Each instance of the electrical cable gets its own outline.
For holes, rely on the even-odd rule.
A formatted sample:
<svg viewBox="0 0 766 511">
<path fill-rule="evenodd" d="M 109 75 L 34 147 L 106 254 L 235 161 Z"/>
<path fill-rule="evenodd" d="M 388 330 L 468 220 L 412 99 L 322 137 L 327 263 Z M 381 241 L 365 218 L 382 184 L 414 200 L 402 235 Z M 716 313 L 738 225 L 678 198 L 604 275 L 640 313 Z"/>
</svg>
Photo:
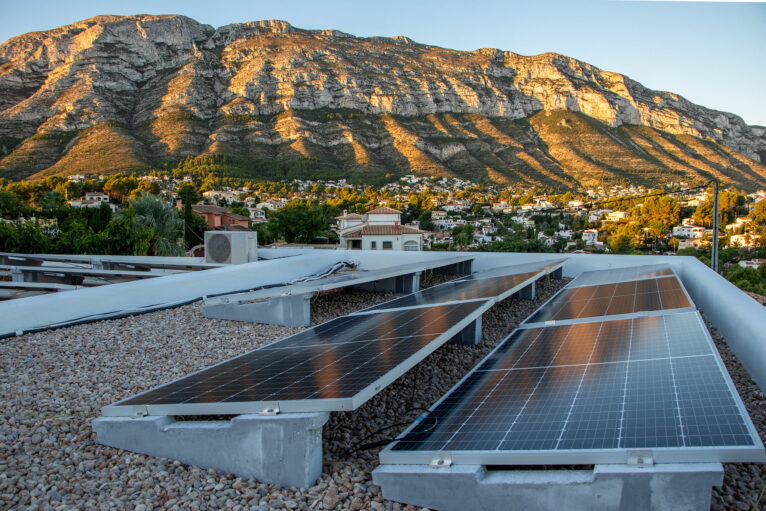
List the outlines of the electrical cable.
<svg viewBox="0 0 766 511">
<path fill-rule="evenodd" d="M 374 442 L 364 443 L 369 439 L 383 432 L 393 428 L 407 426 L 431 419 L 433 420 L 433 424 L 426 429 L 410 434 L 424 434 L 429 433 L 437 427 L 438 423 L 438 416 L 433 412 L 425 408 L 419 407 L 415 407 L 405 410 L 402 415 L 406 415 L 408 412 L 419 410 L 424 412 L 413 421 L 390 424 L 378 429 L 360 440 L 354 447 L 346 451 L 346 455 L 350 455 L 361 450 L 366 450 L 382 446 L 402 438 L 401 434 L 392 437 L 388 437 Z"/>
</svg>

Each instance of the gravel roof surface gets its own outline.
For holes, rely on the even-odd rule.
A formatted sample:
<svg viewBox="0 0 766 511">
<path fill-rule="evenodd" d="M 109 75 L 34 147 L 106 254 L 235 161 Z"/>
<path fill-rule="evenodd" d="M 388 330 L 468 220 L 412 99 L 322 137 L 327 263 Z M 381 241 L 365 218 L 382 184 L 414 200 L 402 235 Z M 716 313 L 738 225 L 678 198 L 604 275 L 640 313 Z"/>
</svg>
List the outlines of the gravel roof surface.
<svg viewBox="0 0 766 511">
<path fill-rule="evenodd" d="M 348 453 L 373 431 L 393 423 L 410 423 L 420 412 L 406 410 L 414 406 L 427 407 L 444 393 L 509 332 L 563 284 L 555 280 L 538 286 L 537 300 L 508 300 L 492 308 L 483 318 L 483 343 L 477 346 L 445 345 L 355 412 L 333 413 L 324 431 L 325 464 L 322 477 L 314 487 L 304 490 L 286 489 L 209 470 L 99 445 L 89 423 L 104 405 L 242 353 L 300 330 L 295 328 L 206 319 L 197 304 L 136 316 L 29 334 L 0 342 L 0 418 L 0 509 L 121 509 L 143 511 L 154 509 L 222 509 L 245 510 L 287 509 L 417 509 L 383 499 L 377 486 L 371 483 L 371 471 L 378 463 L 378 449 Z M 762 464 L 727 464 L 724 488 L 714 491 L 714 509 L 750 509 L 766 477 Z M 349 290 L 322 294 L 313 300 L 312 315 L 316 323 L 392 298 L 396 295 Z M 718 337 L 719 348 L 760 432 L 766 431 L 763 396 Z M 384 431 L 368 440 L 385 439 L 403 431 L 404 425 Z M 423 279 L 426 286 L 453 277 L 435 276 Z"/>
</svg>

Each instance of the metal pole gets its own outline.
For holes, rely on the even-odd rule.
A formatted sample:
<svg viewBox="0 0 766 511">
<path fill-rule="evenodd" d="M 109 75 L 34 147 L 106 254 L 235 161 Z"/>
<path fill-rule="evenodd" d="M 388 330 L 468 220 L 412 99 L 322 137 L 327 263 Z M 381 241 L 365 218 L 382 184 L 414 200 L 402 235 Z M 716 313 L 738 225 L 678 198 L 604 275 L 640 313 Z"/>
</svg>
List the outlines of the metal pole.
<svg viewBox="0 0 766 511">
<path fill-rule="evenodd" d="M 713 219 L 713 233 L 712 242 L 711 265 L 712 269 L 716 272 L 718 272 L 719 260 L 718 262 L 719 242 L 718 224 L 719 212 L 719 202 L 718 198 L 719 194 L 719 183 L 716 179 L 714 183 Z"/>
</svg>

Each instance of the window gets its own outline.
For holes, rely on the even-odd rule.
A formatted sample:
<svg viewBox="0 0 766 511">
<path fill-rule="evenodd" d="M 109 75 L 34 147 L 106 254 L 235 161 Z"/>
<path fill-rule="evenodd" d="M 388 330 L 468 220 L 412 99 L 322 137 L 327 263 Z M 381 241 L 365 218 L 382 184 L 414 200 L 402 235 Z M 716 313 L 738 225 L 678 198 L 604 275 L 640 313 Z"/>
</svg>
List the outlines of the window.
<svg viewBox="0 0 766 511">
<path fill-rule="evenodd" d="M 389 249 L 388 250 L 392 249 L 392 242 L 390 241 L 383 241 L 382 244 L 382 249 L 385 250 Z"/>
<path fill-rule="evenodd" d="M 372 250 L 376 250 L 377 249 L 377 245 L 376 241 L 372 241 L 371 244 L 371 248 Z"/>
<path fill-rule="evenodd" d="M 403 248 L 406 251 L 418 251 L 419 249 L 419 244 L 417 241 L 411 240 L 406 242 L 405 241 Z"/>
</svg>

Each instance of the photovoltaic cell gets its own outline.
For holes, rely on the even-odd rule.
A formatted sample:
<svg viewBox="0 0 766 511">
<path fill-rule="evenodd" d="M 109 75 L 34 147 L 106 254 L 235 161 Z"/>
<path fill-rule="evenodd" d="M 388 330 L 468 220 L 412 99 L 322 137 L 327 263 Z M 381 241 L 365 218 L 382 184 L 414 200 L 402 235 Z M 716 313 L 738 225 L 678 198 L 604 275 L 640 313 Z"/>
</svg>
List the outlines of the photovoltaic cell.
<svg viewBox="0 0 766 511">
<path fill-rule="evenodd" d="M 526 321 L 525 325 L 548 321 L 558 321 L 652 311 L 692 307 L 692 304 L 687 297 L 680 282 L 675 276 L 592 286 L 565 288 Z"/>
<path fill-rule="evenodd" d="M 519 274 L 498 276 L 491 278 L 450 282 L 436 286 L 366 309 L 365 311 L 381 310 L 453 302 L 486 298 L 493 298 L 501 295 L 539 274 L 533 271 Z"/>
<path fill-rule="evenodd" d="M 571 282 L 568 287 L 575 287 L 588 286 L 629 281 L 669 276 L 674 275 L 672 269 L 667 265 L 646 265 L 585 272 L 580 275 Z"/>
<path fill-rule="evenodd" d="M 450 453 L 454 460 L 475 452 L 471 462 L 510 464 L 520 459 L 531 464 L 542 455 L 567 452 L 569 462 L 595 462 L 603 452 L 641 449 L 748 448 L 748 456 L 763 456 L 763 448 L 733 389 L 696 311 L 671 315 L 517 330 L 433 408 L 430 417 L 417 423 L 382 454 L 388 464 L 417 459 L 427 463 L 435 453 Z M 714 450 L 702 450 L 709 460 L 726 461 Z M 410 457 L 423 452 L 424 458 Z"/>
<path fill-rule="evenodd" d="M 339 318 L 308 330 L 122 401 L 110 407 L 184 405 L 184 414 L 211 413 L 208 409 L 193 410 L 189 405 L 225 404 L 227 413 L 253 413 L 253 403 L 294 400 L 350 399 L 356 396 L 432 343 L 447 340 L 443 335 L 483 308 L 484 302 L 469 302 L 408 310 Z M 240 410 L 236 407 L 240 402 L 245 406 Z"/>
<path fill-rule="evenodd" d="M 539 273 L 549 273 L 553 271 L 564 263 L 565 259 L 551 260 L 539 262 L 526 263 L 494 268 L 476 273 L 472 275 L 458 279 L 459 281 L 474 280 L 521 273 L 526 273 L 531 271 Z"/>
</svg>

